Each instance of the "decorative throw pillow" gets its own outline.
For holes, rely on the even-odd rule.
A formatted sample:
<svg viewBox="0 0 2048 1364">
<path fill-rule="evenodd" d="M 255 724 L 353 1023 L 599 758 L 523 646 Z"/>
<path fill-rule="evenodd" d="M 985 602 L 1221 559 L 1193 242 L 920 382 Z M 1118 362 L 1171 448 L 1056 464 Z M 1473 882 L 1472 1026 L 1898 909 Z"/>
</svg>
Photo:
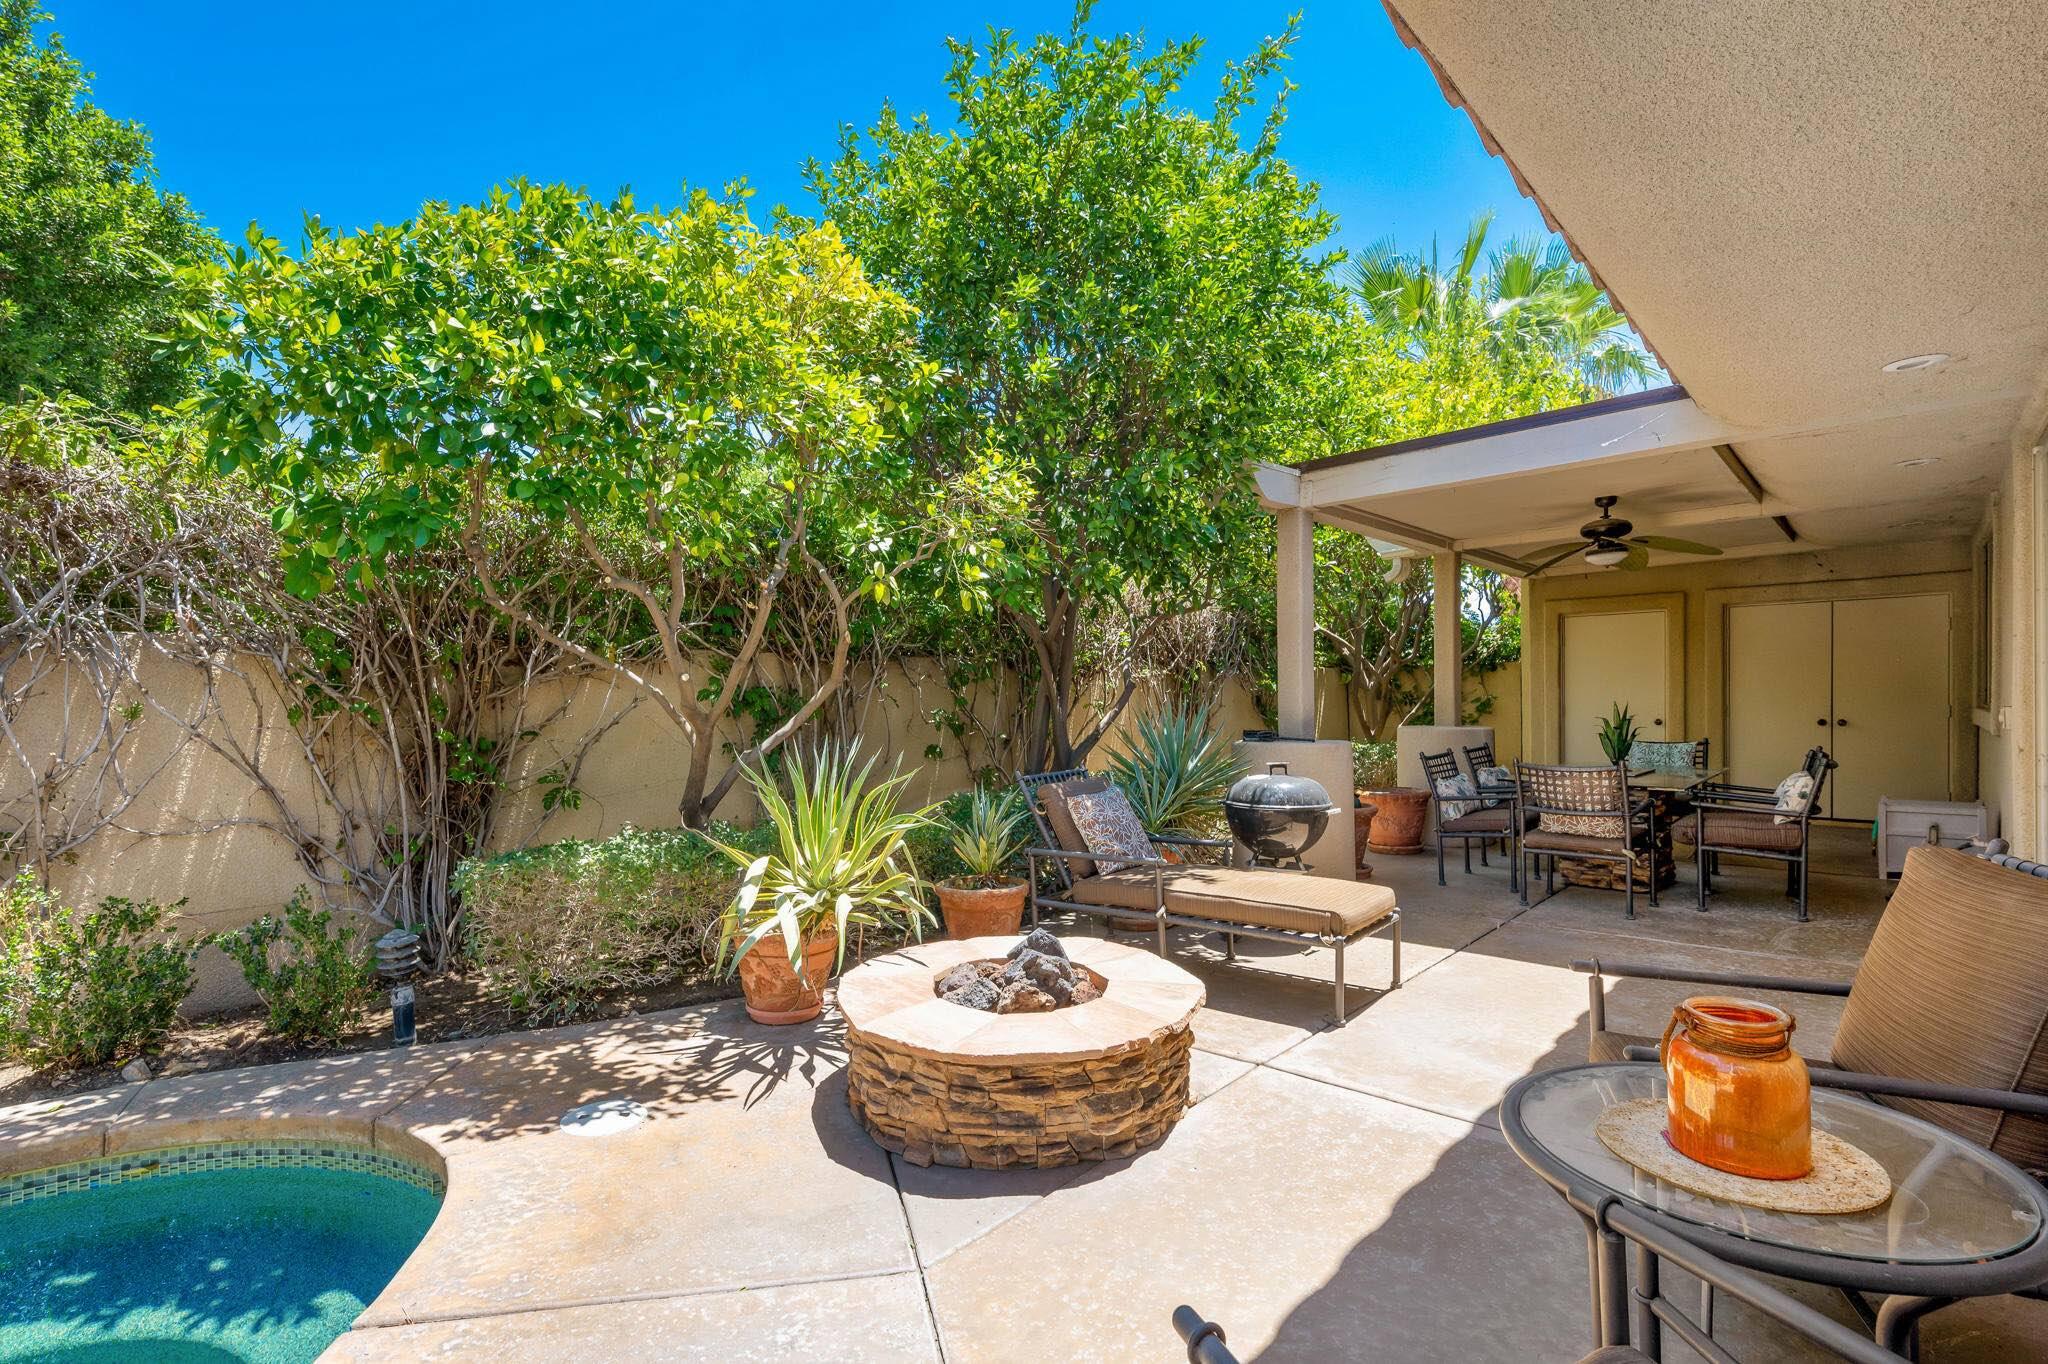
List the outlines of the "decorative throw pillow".
<svg viewBox="0 0 2048 1364">
<path fill-rule="evenodd" d="M 1795 822 L 1811 797 L 1814 786 L 1814 779 L 1810 773 L 1802 770 L 1786 777 L 1775 787 L 1776 823 L 1785 824 Z"/>
<path fill-rule="evenodd" d="M 1515 778 L 1511 770 L 1504 766 L 1484 766 L 1478 769 L 1477 776 L 1479 786 L 1504 787 L 1511 787 L 1515 785 Z M 1506 803 L 1500 799 L 1490 799 L 1483 802 L 1485 808 L 1497 808 Z"/>
<path fill-rule="evenodd" d="M 1645 768 L 1654 772 L 1685 775 L 1694 772 L 1695 743 L 1688 741 L 1638 741 L 1630 747 L 1629 762 L 1632 767 Z"/>
<path fill-rule="evenodd" d="M 1066 804 L 1088 850 L 1096 854 L 1116 854 L 1143 859 L 1157 857 L 1152 844 L 1125 795 L 1114 787 L 1100 792 L 1068 793 Z M 1129 863 L 1098 856 L 1095 864 L 1100 873 L 1107 874 L 1121 869 Z"/>
<path fill-rule="evenodd" d="M 1477 790 L 1471 778 L 1461 773 L 1453 777 L 1440 779 L 1435 782 L 1435 794 L 1441 798 L 1460 797 L 1476 797 Z M 1444 799 L 1441 808 L 1441 814 L 1444 819 L 1455 819 L 1479 807 L 1477 800 L 1460 800 Z"/>
</svg>

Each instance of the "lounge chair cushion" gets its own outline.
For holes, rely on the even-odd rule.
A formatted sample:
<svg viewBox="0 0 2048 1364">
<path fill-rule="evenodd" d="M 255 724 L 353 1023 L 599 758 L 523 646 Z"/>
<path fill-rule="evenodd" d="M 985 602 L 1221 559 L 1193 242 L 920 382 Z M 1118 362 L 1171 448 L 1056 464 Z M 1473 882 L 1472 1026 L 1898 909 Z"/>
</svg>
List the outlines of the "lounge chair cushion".
<svg viewBox="0 0 2048 1364">
<path fill-rule="evenodd" d="M 2048 884 L 1954 850 L 1922 846 L 1908 850 L 1904 871 L 1862 962 L 1834 1039 L 1832 1057 L 1838 1066 L 1855 1071 L 2030 1094 L 2048 1093 Z M 1955 1131 L 2026 1168 L 2048 1168 L 2048 1121 L 1889 1097 L 1879 1100 Z"/>
<path fill-rule="evenodd" d="M 1796 852 L 1802 847 L 1803 833 L 1800 824 L 1781 824 L 1773 814 L 1759 811 L 1708 810 L 1700 812 L 1705 821 L 1705 839 L 1709 846 L 1725 848 L 1750 848 L 1759 850 Z M 1675 840 L 1689 845 L 1695 842 L 1696 831 L 1693 819 L 1684 819 L 1672 826 Z"/>
<path fill-rule="evenodd" d="M 1187 866 L 1160 873 L 1168 913 L 1309 934 L 1334 932 L 1348 938 L 1382 923 L 1397 907 L 1394 892 L 1383 885 L 1263 869 Z M 1155 908 L 1153 871 L 1134 869 L 1077 880 L 1070 897 L 1082 903 L 1152 912 Z"/>
<path fill-rule="evenodd" d="M 1068 794 L 1092 794 L 1107 791 L 1111 785 L 1104 778 L 1090 775 L 1044 786 L 1039 791 L 1040 804 L 1060 849 L 1071 852 L 1085 852 L 1090 849 L 1068 806 L 1066 798 Z M 1087 859 L 1064 859 L 1069 876 L 1076 879 L 1096 875 L 1096 863 Z"/>
<path fill-rule="evenodd" d="M 1440 825 L 1441 831 L 1447 834 L 1504 834 L 1510 830 L 1509 810 L 1504 806 L 1496 806 L 1481 809 L 1453 819 L 1446 819 Z M 1534 814 L 1524 816 L 1524 828 L 1531 827 L 1535 819 Z"/>
</svg>

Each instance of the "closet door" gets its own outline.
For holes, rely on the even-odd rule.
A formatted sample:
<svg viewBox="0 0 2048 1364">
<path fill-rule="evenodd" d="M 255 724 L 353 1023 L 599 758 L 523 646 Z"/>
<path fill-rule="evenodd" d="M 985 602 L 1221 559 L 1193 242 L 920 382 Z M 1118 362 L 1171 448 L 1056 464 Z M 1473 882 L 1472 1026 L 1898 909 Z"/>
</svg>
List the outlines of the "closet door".
<svg viewBox="0 0 2048 1364">
<path fill-rule="evenodd" d="M 1816 743 L 1829 744 L 1832 736 L 1830 694 L 1831 602 L 1771 602 L 1729 607 L 1727 619 L 1728 707 L 1727 752 L 1710 755 L 1710 766 L 1728 766 L 1726 780 L 1740 784 L 1771 786 L 1798 769 L 1803 754 Z"/>
<path fill-rule="evenodd" d="M 1562 621 L 1559 733 L 1562 762 L 1573 764 L 1600 764 L 1606 761 L 1599 739 L 1599 727 L 1617 702 L 1629 709 L 1645 740 L 1673 737 L 1665 715 L 1668 690 L 1667 614 L 1661 610 L 1606 613 L 1582 613 L 1565 616 Z"/>
<path fill-rule="evenodd" d="M 1879 797 L 1943 800 L 1949 799 L 1950 681 L 1949 599 L 1945 594 L 1840 600 L 1834 604 L 1834 705 L 1828 747 L 1839 766 L 1830 779 L 1829 813 L 1836 818 L 1875 819 Z"/>
</svg>

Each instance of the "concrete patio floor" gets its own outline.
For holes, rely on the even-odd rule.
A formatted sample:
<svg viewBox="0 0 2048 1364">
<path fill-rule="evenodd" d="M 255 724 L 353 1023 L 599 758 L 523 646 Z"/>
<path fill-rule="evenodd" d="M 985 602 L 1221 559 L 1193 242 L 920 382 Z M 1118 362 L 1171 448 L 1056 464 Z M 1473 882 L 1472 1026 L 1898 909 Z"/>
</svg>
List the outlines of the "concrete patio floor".
<svg viewBox="0 0 2048 1364">
<path fill-rule="evenodd" d="M 1773 869 L 1731 869 L 1709 915 L 1691 908 L 1689 866 L 1663 905 L 1625 922 L 1616 894 L 1575 889 L 1524 913 L 1498 865 L 1437 888 L 1433 858 L 1374 859 L 1405 909 L 1407 984 L 1390 994 L 1354 987 L 1346 1026 L 1329 1027 L 1326 955 L 1246 942 L 1233 966 L 1211 942 L 1179 941 L 1175 958 L 1204 978 L 1210 1000 L 1195 1022 L 1194 1107 L 1164 1143 L 1129 1160 L 1036 1173 L 910 1167 L 876 1148 L 846 1111 L 838 1024 L 763 1029 L 732 1003 L 452 1046 L 165 1080 L 0 1113 L 0 1150 L 12 1169 L 261 1124 L 348 1135 L 438 1155 L 448 1169 L 449 1199 L 429 1238 L 328 1359 L 369 1362 L 445 1358 L 699 1360 L 1170 1360 L 1182 1357 L 1168 1314 L 1184 1300 L 1225 1324 L 1241 1357 L 1271 1361 L 1575 1361 L 1590 1345 L 1583 1242 L 1575 1219 L 1505 1146 L 1492 1111 L 1507 1085 L 1532 1070 L 1584 1060 L 1586 982 L 1565 964 L 1587 955 L 1849 978 L 1885 903 L 1856 831 L 1831 831 L 1829 871 L 1814 877 L 1814 922 L 1798 926 Z M 1925 1331 L 1930 1361 L 2048 1359 L 2048 1305 L 2003 1299 L 1939 1313 Z M 609 1096 L 639 1099 L 654 1116 L 641 1128 L 594 1140 L 561 1133 L 555 1120 L 572 1105 Z M 1679 989 L 1627 982 L 1609 992 L 1611 1027 L 1656 1033 Z M 1722 1328 L 1757 1361 L 1806 1357 L 1759 1323 L 1723 1313 Z M 1835 1011 L 1800 1001 L 1800 1047 L 1824 1055 Z M 1383 982 L 1387 948 L 1353 948 L 1350 981 Z"/>
</svg>

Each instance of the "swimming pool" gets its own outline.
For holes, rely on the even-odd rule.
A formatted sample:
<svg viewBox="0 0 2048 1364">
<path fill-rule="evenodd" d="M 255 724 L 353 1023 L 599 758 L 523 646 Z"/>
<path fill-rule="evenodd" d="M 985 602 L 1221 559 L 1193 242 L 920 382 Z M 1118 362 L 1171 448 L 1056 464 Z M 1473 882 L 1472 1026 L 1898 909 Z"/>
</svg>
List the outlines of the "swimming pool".
<svg viewBox="0 0 2048 1364">
<path fill-rule="evenodd" d="M 0 1360 L 154 1361 L 163 1364 L 293 1364 L 311 1360 L 348 1326 L 397 1271 L 431 1226 L 444 1192 L 438 1174 L 387 1153 L 338 1141 L 284 1141 L 192 1145 L 97 1159 L 0 1180 Z"/>
</svg>

